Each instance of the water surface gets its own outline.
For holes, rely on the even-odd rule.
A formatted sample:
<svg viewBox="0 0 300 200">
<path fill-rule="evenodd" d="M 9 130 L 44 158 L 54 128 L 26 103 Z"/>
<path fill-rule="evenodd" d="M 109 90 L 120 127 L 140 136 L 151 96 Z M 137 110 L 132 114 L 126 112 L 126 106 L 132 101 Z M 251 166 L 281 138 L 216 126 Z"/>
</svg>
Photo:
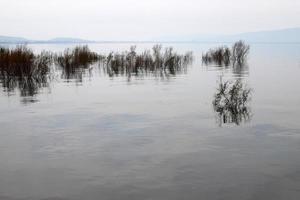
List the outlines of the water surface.
<svg viewBox="0 0 300 200">
<path fill-rule="evenodd" d="M 203 66 L 201 60 L 202 53 L 219 44 L 165 44 L 182 53 L 192 50 L 195 57 L 193 64 L 186 71 L 172 75 L 141 74 L 137 76 L 110 76 L 97 65 L 74 76 L 63 76 L 61 70 L 55 69 L 51 78 L 46 84 L 31 88 L 32 92 L 22 93 L 22 87 L 7 88 L 1 79 L 0 106 L 0 199 L 19 200 L 60 200 L 79 199 L 92 200 L 96 199 L 129 200 L 152 199 L 159 200 L 176 199 L 239 200 L 250 199 L 295 200 L 300 198 L 300 125 L 299 121 L 300 105 L 300 44 L 252 44 L 247 65 L 241 68 L 210 66 Z M 232 81 L 239 80 L 252 91 L 249 103 L 250 118 L 238 124 L 221 121 L 212 104 L 220 81 Z M 93 44 L 89 45 L 92 50 L 105 54 L 110 52 L 128 50 L 131 44 L 115 44 Z M 37 44 L 29 45 L 36 53 L 44 49 L 59 52 L 72 45 L 58 45 Z M 154 44 L 137 44 L 138 51 L 151 48 Z"/>
</svg>

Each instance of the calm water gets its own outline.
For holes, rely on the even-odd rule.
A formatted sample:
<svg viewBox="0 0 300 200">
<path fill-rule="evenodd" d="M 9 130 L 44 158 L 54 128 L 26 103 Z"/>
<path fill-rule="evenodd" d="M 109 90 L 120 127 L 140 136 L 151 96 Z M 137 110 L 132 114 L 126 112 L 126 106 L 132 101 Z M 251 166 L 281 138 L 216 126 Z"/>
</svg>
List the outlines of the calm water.
<svg viewBox="0 0 300 200">
<path fill-rule="evenodd" d="M 166 76 L 143 74 L 129 78 L 125 76 L 110 77 L 96 65 L 68 80 L 59 69 L 54 69 L 51 81 L 28 91 L 24 88 L 16 86 L 9 89 L 1 86 L 0 101 L 0 199 L 17 200 L 99 200 L 139 200 L 143 199 L 164 200 L 199 200 L 268 200 L 300 200 L 300 49 L 300 44 L 252 44 L 247 66 L 241 69 L 223 68 L 211 66 L 202 66 L 201 53 L 219 44 L 167 44 L 163 46 L 173 46 L 178 52 L 193 51 L 195 58 L 194 63 L 186 71 L 173 76 Z M 239 80 L 252 90 L 249 106 L 249 119 L 238 124 L 221 121 L 212 104 L 220 80 Z M 131 44 L 91 44 L 90 49 L 102 53 L 128 49 Z M 29 45 L 36 53 L 44 49 L 58 52 L 64 50 L 68 45 Z M 138 51 L 151 48 L 153 44 L 137 44 Z"/>
</svg>

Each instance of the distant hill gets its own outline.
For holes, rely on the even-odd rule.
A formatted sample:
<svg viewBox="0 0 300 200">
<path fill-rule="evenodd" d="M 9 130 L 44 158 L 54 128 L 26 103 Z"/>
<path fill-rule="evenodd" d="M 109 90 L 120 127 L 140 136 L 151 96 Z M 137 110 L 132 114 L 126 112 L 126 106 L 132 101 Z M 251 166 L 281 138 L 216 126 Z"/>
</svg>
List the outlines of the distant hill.
<svg viewBox="0 0 300 200">
<path fill-rule="evenodd" d="M 224 39 L 230 42 L 233 41 L 237 41 L 235 40 L 241 39 L 251 43 L 300 43 L 300 28 L 289 28 L 291 29 L 286 29 L 270 31 L 266 31 L 254 32 L 245 33 L 229 36 L 224 37 Z"/>
<path fill-rule="evenodd" d="M 19 37 L 18 37 L 0 36 L 0 43 L 22 44 L 33 43 L 91 43 L 95 41 L 83 40 L 85 39 L 71 38 L 63 37 L 51 39 L 52 40 L 30 40 L 25 38 Z"/>
<path fill-rule="evenodd" d="M 230 35 L 199 35 L 172 37 L 173 36 L 161 38 L 159 38 L 155 40 L 167 42 L 168 41 L 176 41 L 181 42 L 179 41 L 188 42 L 221 42 L 219 43 L 226 42 L 231 42 L 229 43 L 239 40 L 244 40 L 249 43 L 300 43 L 300 28 L 289 28 L 291 29 L 287 29 L 267 31 L 252 32 Z"/>
<path fill-rule="evenodd" d="M 239 40 L 244 40 L 249 43 L 300 43 L 300 28 L 291 28 L 289 29 L 275 30 L 267 31 L 251 32 L 232 35 L 217 35 L 209 34 L 211 35 L 176 36 L 178 37 L 169 36 L 152 39 L 153 42 L 209 42 L 218 42 L 222 43 L 227 42 L 233 42 Z M 29 40 L 25 38 L 19 37 L 0 36 L 0 43 L 93 43 L 98 41 L 93 41 L 76 38 L 61 37 L 48 40 Z M 100 41 L 103 42 L 113 42 L 115 41 Z M 121 40 L 115 42 L 123 42 Z M 150 40 L 147 41 L 150 42 Z"/>
<path fill-rule="evenodd" d="M 28 43 L 29 41 L 28 39 L 20 37 L 14 37 L 4 36 L 0 36 L 0 43 Z"/>
<path fill-rule="evenodd" d="M 44 41 L 47 43 L 90 43 L 95 41 L 91 41 L 77 38 L 72 38 L 62 37 L 58 37 L 60 38 L 55 38 L 50 40 Z"/>
</svg>

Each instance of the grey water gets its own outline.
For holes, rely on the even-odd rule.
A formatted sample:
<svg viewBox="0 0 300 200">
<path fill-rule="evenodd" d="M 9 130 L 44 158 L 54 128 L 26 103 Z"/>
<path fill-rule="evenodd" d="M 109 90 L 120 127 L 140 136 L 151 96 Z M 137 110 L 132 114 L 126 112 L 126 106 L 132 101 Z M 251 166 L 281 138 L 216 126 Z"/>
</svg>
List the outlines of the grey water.
<svg viewBox="0 0 300 200">
<path fill-rule="evenodd" d="M 252 44 L 247 65 L 238 68 L 203 65 L 201 61 L 202 52 L 222 44 L 184 43 L 164 44 L 173 47 L 178 52 L 193 51 L 194 63 L 183 72 L 170 75 L 138 74 L 129 77 L 124 75 L 110 76 L 96 65 L 74 76 L 65 76 L 55 66 L 49 82 L 40 86 L 33 86 L 29 92 L 21 86 L 7 88 L 4 82 L 0 79 L 0 199 L 15 200 L 138 200 L 144 199 L 163 200 L 194 200 L 198 199 L 213 200 L 299 200 L 300 193 L 300 44 Z M 237 80 L 241 81 L 244 86 L 251 89 L 251 99 L 248 103 L 249 112 L 246 120 L 242 114 L 240 123 L 233 120 L 224 120 L 212 106 L 220 82 L 225 81 L 233 82 Z M 133 44 L 121 43 L 89 44 L 92 50 L 103 54 L 126 50 Z M 58 52 L 74 45 L 66 44 L 33 44 L 28 46 L 36 52 L 47 50 Z M 137 51 L 151 48 L 154 44 L 144 43 L 137 43 Z"/>
</svg>

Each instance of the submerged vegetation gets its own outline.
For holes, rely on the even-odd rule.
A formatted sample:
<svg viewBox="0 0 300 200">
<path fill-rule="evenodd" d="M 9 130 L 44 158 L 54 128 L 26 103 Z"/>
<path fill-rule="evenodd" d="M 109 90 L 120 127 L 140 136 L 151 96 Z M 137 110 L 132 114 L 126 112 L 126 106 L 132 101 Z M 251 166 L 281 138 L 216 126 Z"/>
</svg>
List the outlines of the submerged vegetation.
<svg viewBox="0 0 300 200">
<path fill-rule="evenodd" d="M 223 83 L 221 80 L 220 84 L 214 97 L 213 103 L 213 107 L 215 111 L 219 117 L 219 121 L 220 125 L 224 123 L 234 123 L 238 125 L 242 122 L 247 121 L 251 118 L 250 108 L 248 104 L 251 99 L 251 89 L 247 88 L 241 81 L 242 80 L 238 80 L 233 83 L 228 82 L 228 81 Z"/>
<path fill-rule="evenodd" d="M 250 46 L 246 44 L 242 41 L 237 41 L 239 42 L 234 43 L 231 49 L 225 46 L 223 47 L 219 47 L 215 49 L 210 49 L 209 51 L 202 55 L 202 62 L 207 65 L 210 64 L 214 63 L 221 66 L 223 65 L 228 66 L 231 64 L 234 66 L 238 65 L 239 66 L 243 66 L 245 63 L 250 50 Z"/>
</svg>

